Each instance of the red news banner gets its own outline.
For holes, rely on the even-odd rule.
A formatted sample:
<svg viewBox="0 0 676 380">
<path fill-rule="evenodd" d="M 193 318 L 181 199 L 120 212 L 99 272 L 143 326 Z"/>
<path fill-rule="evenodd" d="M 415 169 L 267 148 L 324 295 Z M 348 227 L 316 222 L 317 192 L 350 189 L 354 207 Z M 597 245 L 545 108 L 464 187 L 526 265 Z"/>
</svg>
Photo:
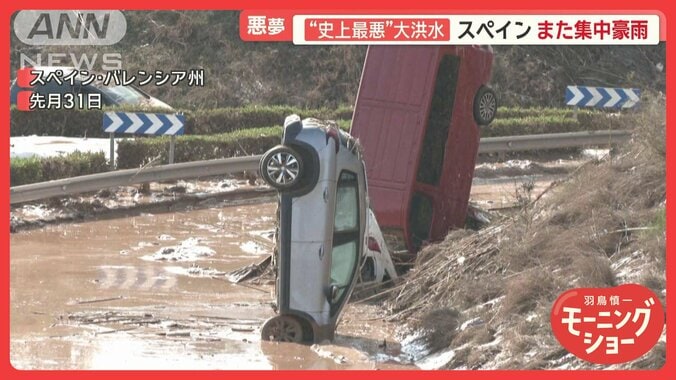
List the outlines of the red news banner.
<svg viewBox="0 0 676 380">
<path fill-rule="evenodd" d="M 632 45 L 657 44 L 660 40 L 660 16 L 648 14 L 588 15 L 303 15 L 280 11 L 243 11 L 240 16 L 240 36 L 245 41 L 291 41 L 299 45 L 326 44 L 408 44 L 505 45 L 518 44 L 522 45 L 589 44 L 627 44 Z"/>
<path fill-rule="evenodd" d="M 337 19 L 315 18 L 303 18 L 304 39 L 306 42 L 339 41 L 347 41 L 351 43 L 355 41 L 374 43 L 375 42 L 408 42 L 412 41 L 440 43 L 450 41 L 450 20 L 446 18 L 425 18 L 341 18 Z"/>
</svg>

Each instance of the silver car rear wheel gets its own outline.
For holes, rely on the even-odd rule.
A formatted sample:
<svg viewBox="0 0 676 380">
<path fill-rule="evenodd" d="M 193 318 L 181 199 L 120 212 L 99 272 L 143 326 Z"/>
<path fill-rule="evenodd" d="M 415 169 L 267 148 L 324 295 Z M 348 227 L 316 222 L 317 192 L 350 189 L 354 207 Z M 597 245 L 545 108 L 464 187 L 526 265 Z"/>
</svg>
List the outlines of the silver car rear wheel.
<svg viewBox="0 0 676 380">
<path fill-rule="evenodd" d="M 280 190 L 287 190 L 295 186 L 300 180 L 303 173 L 303 162 L 300 154 L 293 149 L 285 146 L 280 145 L 273 148 L 264 154 L 261 160 L 260 167 L 260 171 L 263 178 L 270 186 Z"/>
<path fill-rule="evenodd" d="M 261 330 L 261 339 L 265 341 L 288 342 L 300 343 L 304 340 L 302 326 L 296 318 L 285 315 L 278 315 L 266 321 Z"/>
<path fill-rule="evenodd" d="M 497 97 L 494 91 L 486 86 L 482 86 L 475 96 L 473 110 L 475 120 L 479 126 L 484 126 L 490 124 L 496 116 L 498 106 L 497 101 Z"/>
</svg>

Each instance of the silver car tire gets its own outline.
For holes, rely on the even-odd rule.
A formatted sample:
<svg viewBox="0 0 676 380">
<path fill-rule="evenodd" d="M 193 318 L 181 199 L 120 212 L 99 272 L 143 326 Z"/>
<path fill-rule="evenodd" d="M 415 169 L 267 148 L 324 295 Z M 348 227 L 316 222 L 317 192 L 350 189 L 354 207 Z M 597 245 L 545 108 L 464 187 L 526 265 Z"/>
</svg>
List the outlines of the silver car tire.
<svg viewBox="0 0 676 380">
<path fill-rule="evenodd" d="M 490 88 L 485 86 L 481 86 L 474 99 L 473 110 L 474 118 L 478 125 L 485 126 L 491 123 L 496 116 L 498 105 L 496 93 Z"/>
<path fill-rule="evenodd" d="M 295 318 L 287 315 L 278 315 L 267 320 L 264 324 L 261 330 L 261 339 L 265 341 L 286 342 L 300 343 L 304 340 L 302 324 Z"/>
<path fill-rule="evenodd" d="M 290 147 L 279 145 L 266 152 L 261 159 L 260 166 L 260 172 L 263 179 L 272 187 L 279 190 L 287 190 L 291 189 L 299 183 L 303 174 L 303 162 L 302 158 L 298 152 Z"/>
</svg>

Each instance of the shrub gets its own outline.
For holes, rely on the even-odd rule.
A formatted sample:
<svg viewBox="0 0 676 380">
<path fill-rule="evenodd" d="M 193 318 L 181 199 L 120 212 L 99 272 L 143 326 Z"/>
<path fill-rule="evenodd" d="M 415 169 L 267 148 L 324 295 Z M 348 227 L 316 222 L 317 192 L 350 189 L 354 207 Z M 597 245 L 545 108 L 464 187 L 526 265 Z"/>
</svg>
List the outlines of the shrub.
<svg viewBox="0 0 676 380">
<path fill-rule="evenodd" d="M 579 114 L 577 118 L 572 117 L 564 114 L 549 114 L 527 115 L 516 117 L 507 117 L 500 115 L 488 126 L 481 128 L 481 137 L 491 137 L 521 135 L 574 132 L 579 131 L 591 130 L 624 129 L 632 128 L 632 123 L 627 122 L 629 118 L 624 115 L 618 116 L 614 114 L 609 114 L 598 112 L 588 112 Z"/>
<path fill-rule="evenodd" d="M 417 327 L 429 333 L 425 335 L 424 341 L 425 345 L 432 353 L 447 348 L 457 334 L 457 330 L 459 326 L 460 314 L 457 310 L 450 308 L 442 308 L 433 310 L 427 313 L 416 323 Z"/>
<path fill-rule="evenodd" d="M 107 171 L 109 168 L 105 153 L 102 152 L 88 153 L 76 151 L 70 154 L 63 156 L 48 157 L 41 160 L 42 172 L 46 180 L 51 180 L 79 176 Z"/>
<path fill-rule="evenodd" d="M 282 127 L 269 127 L 267 128 L 255 128 L 214 135 L 192 135 L 180 136 L 176 138 L 175 153 L 175 163 L 182 162 L 223 158 L 248 155 L 261 154 L 273 146 L 280 143 Z M 121 140 L 118 144 L 117 153 L 117 165 L 119 169 L 140 167 L 152 162 L 152 165 L 167 164 L 170 141 L 170 137 L 153 137 Z"/>
<path fill-rule="evenodd" d="M 78 111 L 66 110 L 37 110 L 28 112 L 20 111 L 13 107 L 10 111 L 10 136 L 44 135 L 77 137 L 83 136 L 94 137 L 104 137 L 105 133 L 102 130 L 102 123 L 103 115 L 102 111 L 96 110 L 82 110 Z"/>
<path fill-rule="evenodd" d="M 600 113 L 600 111 L 592 109 L 580 109 L 576 110 L 570 107 L 562 108 L 540 107 L 530 107 L 526 108 L 518 107 L 499 107 L 497 113 L 497 118 L 519 118 L 541 116 L 555 116 L 572 118 L 577 113 L 578 117 L 583 115 Z"/>
<path fill-rule="evenodd" d="M 305 109 L 286 106 L 247 106 L 245 107 L 206 109 L 191 111 L 183 111 L 186 117 L 186 134 L 199 135 L 207 135 L 231 132 L 242 129 L 260 128 L 272 125 L 280 125 L 286 116 L 294 113 L 304 117 L 334 120 L 345 130 L 349 130 L 353 111 L 351 107 L 343 106 L 337 108 Z M 617 129 L 631 127 L 630 123 L 623 122 L 625 115 L 618 119 L 616 115 L 596 111 L 578 110 L 577 119 L 573 117 L 573 111 L 569 109 L 547 108 L 507 108 L 501 107 L 494 122 L 480 131 L 483 137 L 565 132 L 584 130 Z M 71 137 L 107 137 L 102 128 L 103 110 L 38 110 L 29 112 L 19 111 L 14 107 L 10 110 L 10 136 L 45 135 L 55 135 Z M 147 112 L 167 113 L 164 109 L 146 110 L 135 110 L 131 108 L 109 108 L 110 111 Z"/>
<path fill-rule="evenodd" d="M 506 316 L 516 314 L 522 314 L 530 312 L 535 309 L 538 304 L 544 300 L 554 298 L 559 290 L 556 279 L 546 268 L 535 268 L 532 270 L 526 271 L 508 281 L 505 290 L 505 298 L 502 305 L 502 313 Z"/>
<path fill-rule="evenodd" d="M 43 157 L 13 158 L 10 162 L 10 185 L 15 186 L 38 182 L 48 181 L 53 180 L 103 172 L 109 169 L 105 154 L 103 152 L 89 153 L 85 153 L 77 151 L 67 155 L 51 157 Z"/>
<path fill-rule="evenodd" d="M 33 156 L 35 157 L 21 158 L 13 158 L 10 162 L 10 184 L 13 186 L 42 181 L 42 175 L 41 158 Z"/>
<path fill-rule="evenodd" d="M 244 107 L 209 109 L 193 111 L 188 112 L 187 127 L 191 134 L 210 134 L 230 132 L 241 129 L 257 128 L 281 124 L 289 114 L 298 114 L 302 118 L 311 117 L 320 119 L 337 120 L 348 123 L 352 116 L 352 108 L 344 106 L 334 109 L 323 108 L 319 109 L 304 109 L 287 106 L 248 106 Z"/>
<path fill-rule="evenodd" d="M 343 125 L 349 125 L 352 114 L 352 108 L 344 106 L 334 109 L 303 109 L 286 106 L 246 106 L 248 107 L 207 109 L 192 111 L 183 111 L 186 117 L 186 134 L 213 134 L 230 132 L 242 129 L 258 128 L 281 124 L 286 116 L 296 113 L 302 117 L 313 117 L 321 119 L 339 120 Z M 45 135 L 54 135 L 72 137 L 86 136 L 91 137 L 107 137 L 108 134 L 103 132 L 102 128 L 103 112 L 110 111 L 145 112 L 167 113 L 165 109 L 145 110 L 140 110 L 129 108 L 112 108 L 104 110 L 38 110 L 27 112 L 18 110 L 13 106 L 10 111 L 10 136 Z"/>
</svg>

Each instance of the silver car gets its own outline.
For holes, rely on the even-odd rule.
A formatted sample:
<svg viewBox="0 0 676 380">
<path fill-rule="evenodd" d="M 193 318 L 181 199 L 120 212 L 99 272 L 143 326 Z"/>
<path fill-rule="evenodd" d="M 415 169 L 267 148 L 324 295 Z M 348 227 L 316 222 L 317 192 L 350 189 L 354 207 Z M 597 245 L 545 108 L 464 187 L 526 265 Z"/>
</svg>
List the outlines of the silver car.
<svg viewBox="0 0 676 380">
<path fill-rule="evenodd" d="M 326 125 L 314 119 L 301 120 L 296 114 L 285 119 L 282 143 L 264 154 L 260 163 L 260 171 L 264 180 L 279 191 L 279 205 L 277 247 L 275 258 L 277 315 L 266 321 L 261 330 L 262 340 L 299 342 L 332 339 L 340 315 L 356 283 L 366 245 L 368 199 L 365 172 L 360 150 L 356 141 L 337 127 Z"/>
</svg>

